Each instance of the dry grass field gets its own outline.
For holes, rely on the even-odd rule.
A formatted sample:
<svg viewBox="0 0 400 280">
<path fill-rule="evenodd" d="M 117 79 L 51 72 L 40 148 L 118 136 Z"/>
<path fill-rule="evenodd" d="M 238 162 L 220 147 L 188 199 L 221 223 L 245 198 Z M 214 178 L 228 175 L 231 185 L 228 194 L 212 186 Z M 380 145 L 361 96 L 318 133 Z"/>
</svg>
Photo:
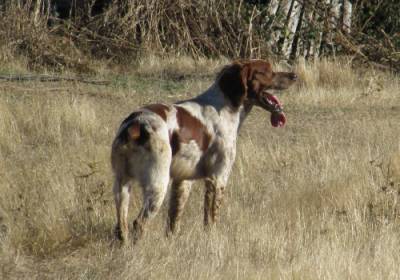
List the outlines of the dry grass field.
<svg viewBox="0 0 400 280">
<path fill-rule="evenodd" d="M 100 69 L 96 78 L 111 80 L 107 86 L 70 82 L 0 82 L 0 279 L 400 279 L 400 82 L 399 77 L 369 69 L 353 70 L 344 60 L 316 62 L 312 64 L 298 63 L 296 68 L 301 80 L 296 87 L 282 94 L 280 98 L 285 105 L 288 122 L 283 129 L 271 128 L 268 112 L 255 108 L 240 132 L 236 163 L 228 186 L 219 224 L 210 232 L 203 232 L 203 186 L 199 183 L 194 186 L 184 215 L 180 234 L 168 240 L 164 235 L 167 203 L 151 224 L 145 237 L 138 245 L 120 249 L 113 240 L 114 210 L 112 191 L 112 176 L 109 162 L 111 141 L 122 119 L 140 105 L 163 101 L 172 102 L 197 95 L 211 84 L 215 73 L 226 61 L 178 59 L 160 60 L 152 58 L 127 71 Z M 135 188 L 130 207 L 130 220 L 137 215 L 141 199 L 139 190 Z M 26 68 L 21 64 L 0 66 L 0 73 L 27 73 Z"/>
</svg>

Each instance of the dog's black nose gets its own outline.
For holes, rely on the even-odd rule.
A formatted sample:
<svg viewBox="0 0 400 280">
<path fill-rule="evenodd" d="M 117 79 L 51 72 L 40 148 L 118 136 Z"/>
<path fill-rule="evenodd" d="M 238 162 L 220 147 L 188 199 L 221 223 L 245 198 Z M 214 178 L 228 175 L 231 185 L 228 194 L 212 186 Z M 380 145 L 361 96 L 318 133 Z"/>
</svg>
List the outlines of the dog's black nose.
<svg viewBox="0 0 400 280">
<path fill-rule="evenodd" d="M 296 81 L 298 77 L 295 73 L 290 73 L 289 76 L 290 79 Z"/>
</svg>

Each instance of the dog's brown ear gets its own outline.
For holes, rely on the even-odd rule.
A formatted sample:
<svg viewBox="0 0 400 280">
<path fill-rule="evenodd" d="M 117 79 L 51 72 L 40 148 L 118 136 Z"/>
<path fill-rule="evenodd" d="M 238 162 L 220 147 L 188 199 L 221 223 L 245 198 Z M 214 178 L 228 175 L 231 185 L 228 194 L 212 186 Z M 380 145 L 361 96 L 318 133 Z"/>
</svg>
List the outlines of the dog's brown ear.
<svg viewBox="0 0 400 280">
<path fill-rule="evenodd" d="M 234 108 L 239 108 L 243 103 L 247 95 L 247 82 L 249 71 L 248 65 L 237 62 L 225 67 L 221 72 L 219 79 L 219 86 L 223 92 L 225 96 L 229 99 L 231 103 Z"/>
</svg>

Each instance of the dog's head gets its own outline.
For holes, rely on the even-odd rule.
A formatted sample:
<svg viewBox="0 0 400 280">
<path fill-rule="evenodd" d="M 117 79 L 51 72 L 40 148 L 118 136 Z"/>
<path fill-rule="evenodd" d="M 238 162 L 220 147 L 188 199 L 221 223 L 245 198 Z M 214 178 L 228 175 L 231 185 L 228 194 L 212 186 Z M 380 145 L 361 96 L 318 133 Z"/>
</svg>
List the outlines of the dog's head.
<svg viewBox="0 0 400 280">
<path fill-rule="evenodd" d="M 242 106 L 249 105 L 256 105 L 272 113 L 271 118 L 271 122 L 273 126 L 282 126 L 285 121 L 285 117 L 282 111 L 282 107 L 279 101 L 275 96 L 268 92 L 268 90 L 284 90 L 291 86 L 297 79 L 297 75 L 292 72 L 274 72 L 270 63 L 264 60 L 241 60 L 233 62 L 231 65 L 226 66 L 220 73 L 218 82 L 219 86 L 227 98 L 231 103 L 232 107 L 237 110 Z"/>
</svg>

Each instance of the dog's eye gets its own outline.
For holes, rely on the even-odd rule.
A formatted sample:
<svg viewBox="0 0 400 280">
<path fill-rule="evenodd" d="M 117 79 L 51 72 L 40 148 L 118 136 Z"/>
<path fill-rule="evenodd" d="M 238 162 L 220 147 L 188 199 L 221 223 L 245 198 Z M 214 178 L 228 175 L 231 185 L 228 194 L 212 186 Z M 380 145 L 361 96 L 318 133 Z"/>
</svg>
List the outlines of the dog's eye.
<svg viewBox="0 0 400 280">
<path fill-rule="evenodd" d="M 267 73 L 263 71 L 256 71 L 255 73 L 256 75 L 267 76 Z"/>
</svg>

